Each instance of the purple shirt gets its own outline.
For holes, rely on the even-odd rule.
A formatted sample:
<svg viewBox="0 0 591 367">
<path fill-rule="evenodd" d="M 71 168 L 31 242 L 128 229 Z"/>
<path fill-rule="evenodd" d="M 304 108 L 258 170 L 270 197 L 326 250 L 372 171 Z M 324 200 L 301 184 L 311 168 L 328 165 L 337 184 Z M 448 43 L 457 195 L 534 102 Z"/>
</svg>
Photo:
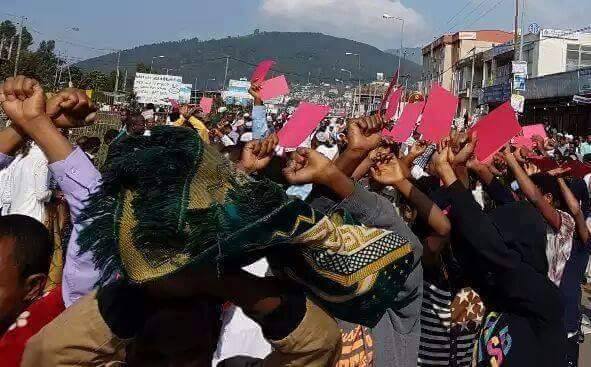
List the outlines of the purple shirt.
<svg viewBox="0 0 591 367">
<path fill-rule="evenodd" d="M 99 277 L 99 272 L 96 268 L 90 252 L 79 255 L 79 246 L 77 242 L 80 231 L 84 228 L 84 224 L 77 223 L 77 218 L 86 205 L 85 202 L 91 194 L 97 191 L 100 187 L 101 175 L 81 149 L 76 147 L 65 160 L 52 163 L 48 166 L 57 181 L 69 205 L 73 227 L 66 254 L 62 283 L 62 290 L 65 307 L 68 307 L 93 289 Z M 0 155 L 0 165 L 3 160 Z"/>
<path fill-rule="evenodd" d="M 0 170 L 6 168 L 12 162 L 14 158 L 5 154 L 1 153 L 0 154 Z"/>
</svg>

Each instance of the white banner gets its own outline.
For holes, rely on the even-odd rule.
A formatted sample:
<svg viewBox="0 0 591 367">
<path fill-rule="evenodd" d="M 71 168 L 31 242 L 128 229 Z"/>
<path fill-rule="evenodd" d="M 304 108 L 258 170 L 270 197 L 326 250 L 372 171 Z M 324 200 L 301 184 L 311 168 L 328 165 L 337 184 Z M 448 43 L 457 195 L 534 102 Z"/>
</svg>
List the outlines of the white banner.
<svg viewBox="0 0 591 367">
<path fill-rule="evenodd" d="M 151 103 L 159 105 L 170 105 L 169 99 L 179 100 L 182 81 L 182 76 L 165 75 L 157 74 L 136 73 L 133 90 L 139 103 Z"/>
</svg>

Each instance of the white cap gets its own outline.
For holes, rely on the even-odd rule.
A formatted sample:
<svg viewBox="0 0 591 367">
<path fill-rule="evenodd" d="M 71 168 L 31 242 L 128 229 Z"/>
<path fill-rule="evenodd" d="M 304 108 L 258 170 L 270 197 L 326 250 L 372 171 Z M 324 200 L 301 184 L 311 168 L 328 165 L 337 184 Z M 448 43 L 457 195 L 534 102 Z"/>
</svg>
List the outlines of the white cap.
<svg viewBox="0 0 591 367">
<path fill-rule="evenodd" d="M 245 113 L 244 112 L 243 117 L 246 118 L 250 117 L 250 114 L 249 113 Z"/>
<path fill-rule="evenodd" d="M 220 107 L 219 107 L 217 111 L 218 113 L 222 113 L 227 111 L 227 108 L 224 106 Z"/>
<path fill-rule="evenodd" d="M 253 136 L 252 132 L 246 132 L 240 136 L 240 141 L 243 142 L 249 142 L 253 140 Z"/>
<path fill-rule="evenodd" d="M 248 128 L 251 128 L 253 126 L 253 122 L 251 121 L 246 121 L 244 125 Z"/>
<path fill-rule="evenodd" d="M 267 122 L 272 122 L 272 117 L 271 116 L 267 116 L 266 118 Z"/>
<path fill-rule="evenodd" d="M 321 131 L 316 134 L 316 138 L 319 142 L 323 143 L 328 141 L 329 137 L 329 134 L 323 131 Z"/>
</svg>

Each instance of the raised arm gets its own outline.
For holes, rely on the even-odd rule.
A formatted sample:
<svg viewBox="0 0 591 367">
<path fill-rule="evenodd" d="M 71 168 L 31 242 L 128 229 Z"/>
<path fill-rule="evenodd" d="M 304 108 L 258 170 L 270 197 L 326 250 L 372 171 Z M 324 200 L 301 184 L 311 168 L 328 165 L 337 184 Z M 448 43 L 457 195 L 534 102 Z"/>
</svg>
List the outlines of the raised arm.
<svg viewBox="0 0 591 367">
<path fill-rule="evenodd" d="M 13 126 L 9 126 L 4 129 L 0 132 L 0 154 L 8 156 L 12 155 L 20 148 L 24 141 L 23 136 L 25 135 L 20 128 L 15 125 Z M 1 162 L 0 164 L 0 168 L 3 168 Z"/>
<path fill-rule="evenodd" d="M 590 234 L 586 224 L 585 218 L 581 209 L 579 202 L 566 183 L 562 177 L 557 178 L 563 198 L 568 208 L 570 213 L 574 217 L 577 233 L 583 244 L 587 243 L 590 237 Z"/>
<path fill-rule="evenodd" d="M 541 213 L 550 226 L 557 232 L 561 226 L 561 217 L 557 210 L 547 201 L 545 199 L 540 190 L 535 185 L 521 166 L 515 157 L 510 151 L 509 147 L 506 147 L 503 153 L 503 156 L 509 168 L 513 173 L 518 183 L 521 190 L 527 198 Z"/>
<path fill-rule="evenodd" d="M 363 161 L 367 156 L 371 150 L 375 149 L 379 145 L 382 138 L 380 134 L 383 125 L 380 117 L 375 116 L 356 119 L 350 119 L 348 127 L 347 136 L 348 145 L 345 150 L 334 162 L 337 168 L 348 177 L 352 176 L 356 169 Z"/>
<path fill-rule="evenodd" d="M 254 139 L 260 139 L 265 138 L 269 131 L 266 118 L 266 109 L 260 96 L 261 86 L 259 82 L 254 82 L 249 90 L 249 92 L 254 99 L 253 103 L 252 116 L 253 122 L 252 131 Z"/>
</svg>

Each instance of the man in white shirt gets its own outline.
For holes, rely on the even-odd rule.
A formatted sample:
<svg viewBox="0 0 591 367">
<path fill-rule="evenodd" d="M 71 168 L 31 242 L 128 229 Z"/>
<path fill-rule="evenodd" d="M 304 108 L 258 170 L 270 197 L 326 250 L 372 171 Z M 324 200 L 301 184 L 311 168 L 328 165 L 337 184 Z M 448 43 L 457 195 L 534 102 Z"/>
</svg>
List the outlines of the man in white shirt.
<svg viewBox="0 0 591 367">
<path fill-rule="evenodd" d="M 50 177 L 47 158 L 40 148 L 36 144 L 32 144 L 30 150 L 12 165 L 9 173 L 8 182 L 10 186 L 10 206 L 8 210 L 8 214 L 17 214 L 26 215 L 35 219 L 42 223 L 45 223 L 45 203 L 49 201 L 51 197 L 51 191 L 49 188 L 49 181 Z"/>
</svg>

